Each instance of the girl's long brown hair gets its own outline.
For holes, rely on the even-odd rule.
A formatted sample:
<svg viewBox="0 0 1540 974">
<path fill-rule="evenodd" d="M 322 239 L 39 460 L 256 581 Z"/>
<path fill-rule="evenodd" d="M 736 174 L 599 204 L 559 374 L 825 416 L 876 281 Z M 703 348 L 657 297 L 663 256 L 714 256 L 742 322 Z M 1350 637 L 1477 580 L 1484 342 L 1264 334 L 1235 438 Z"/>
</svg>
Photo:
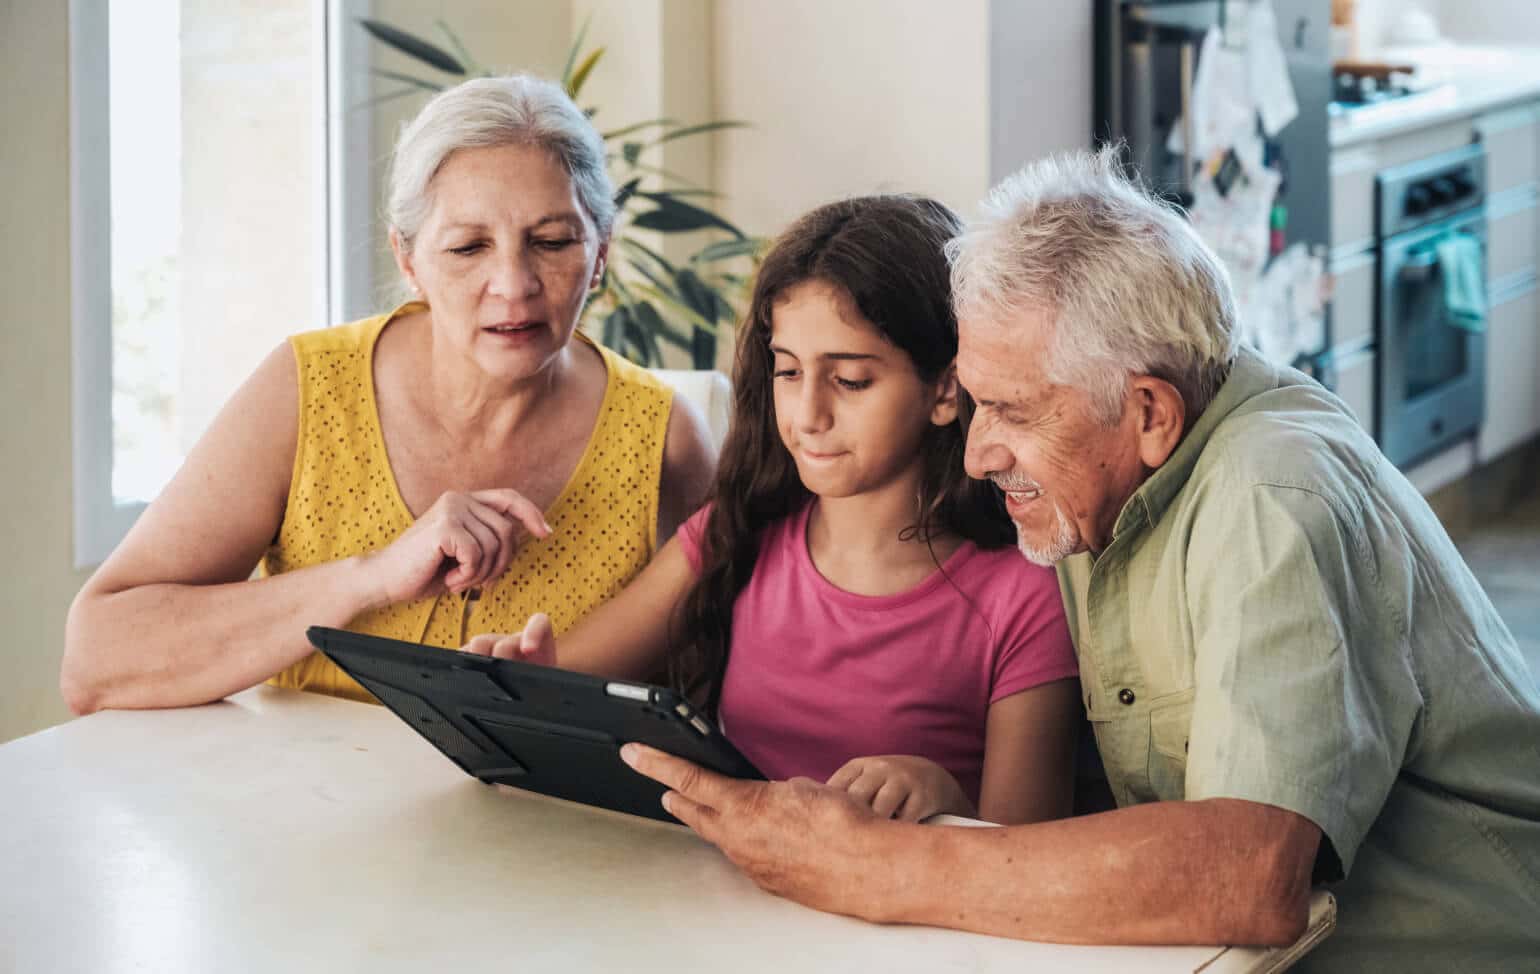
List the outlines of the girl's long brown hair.
<svg viewBox="0 0 1540 974">
<path fill-rule="evenodd" d="M 906 195 L 883 195 L 850 199 L 821 206 L 799 219 L 776 240 L 758 273 L 748 312 L 737 339 L 733 379 L 733 412 L 710 499 L 711 507 L 701 540 L 702 569 L 680 608 L 680 637 L 671 640 L 669 679 L 716 718 L 731 644 L 734 605 L 755 568 L 765 527 L 797 511 L 812 498 L 778 433 L 773 396 L 773 360 L 769 348 L 774 304 L 792 287 L 815 279 L 844 289 L 864 317 L 892 344 L 906 352 L 924 382 L 936 383 L 957 355 L 957 330 L 943 245 L 962 229 L 956 214 L 935 200 Z M 930 426 L 921 445 L 924 461 L 915 522 L 904 534 L 924 541 L 947 531 L 988 549 L 1012 544 L 1016 536 L 997 489 L 989 482 L 971 480 L 963 470 L 963 450 L 973 402 L 959 389 L 959 419 L 944 427 Z"/>
</svg>

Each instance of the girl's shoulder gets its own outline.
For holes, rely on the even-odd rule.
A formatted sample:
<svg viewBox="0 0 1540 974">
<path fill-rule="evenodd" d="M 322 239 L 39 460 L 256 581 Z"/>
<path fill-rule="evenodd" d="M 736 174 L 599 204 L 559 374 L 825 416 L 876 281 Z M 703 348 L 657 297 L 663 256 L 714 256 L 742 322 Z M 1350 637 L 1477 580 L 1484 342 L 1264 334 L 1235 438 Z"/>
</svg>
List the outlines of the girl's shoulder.
<svg viewBox="0 0 1540 974">
<path fill-rule="evenodd" d="M 976 577 L 978 583 L 991 588 L 1008 589 L 1052 589 L 1056 594 L 1059 588 L 1055 569 L 1038 565 L 1030 561 L 1014 546 L 983 549 L 974 546 L 961 568 L 971 577 Z"/>
</svg>

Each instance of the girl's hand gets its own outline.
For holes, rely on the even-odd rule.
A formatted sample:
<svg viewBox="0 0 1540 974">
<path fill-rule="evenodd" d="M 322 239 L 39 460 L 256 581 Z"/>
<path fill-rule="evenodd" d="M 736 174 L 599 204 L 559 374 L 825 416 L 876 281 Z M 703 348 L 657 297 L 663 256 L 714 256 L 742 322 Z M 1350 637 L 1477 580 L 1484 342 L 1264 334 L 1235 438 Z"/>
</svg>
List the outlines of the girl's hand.
<svg viewBox="0 0 1540 974">
<path fill-rule="evenodd" d="M 447 591 L 456 593 L 481 586 L 500 577 L 512 561 L 521 531 L 543 538 L 551 534 L 542 514 L 534 504 L 513 489 L 489 489 L 466 493 L 450 491 L 443 494 L 411 527 L 387 547 L 364 557 L 373 594 L 371 601 L 377 606 L 410 601 Z"/>
<path fill-rule="evenodd" d="M 484 634 L 475 637 L 464 646 L 461 651 L 504 659 L 509 659 L 549 666 L 556 666 L 556 650 L 552 627 L 548 617 L 541 612 L 530 617 L 525 628 L 519 633 L 509 635 L 501 634 Z"/>
<path fill-rule="evenodd" d="M 880 816 L 916 823 L 934 814 L 945 813 L 974 817 L 977 813 L 956 780 L 938 764 L 922 757 L 906 755 L 888 755 L 857 758 L 848 762 L 831 776 L 827 783 L 831 787 L 845 791 L 858 802 L 869 807 Z"/>
</svg>

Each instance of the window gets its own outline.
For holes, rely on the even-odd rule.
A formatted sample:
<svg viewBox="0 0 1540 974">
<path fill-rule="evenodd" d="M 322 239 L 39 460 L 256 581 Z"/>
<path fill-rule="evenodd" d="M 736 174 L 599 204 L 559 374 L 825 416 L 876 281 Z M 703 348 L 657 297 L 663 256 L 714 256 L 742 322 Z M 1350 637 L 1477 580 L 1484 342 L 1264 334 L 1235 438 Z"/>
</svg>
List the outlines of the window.
<svg viewBox="0 0 1540 974">
<path fill-rule="evenodd" d="M 327 6 L 338 16 L 348 4 L 315 0 L 71 0 L 75 551 L 77 567 L 101 562 L 167 481 L 232 391 L 284 336 L 330 322 Z"/>
</svg>

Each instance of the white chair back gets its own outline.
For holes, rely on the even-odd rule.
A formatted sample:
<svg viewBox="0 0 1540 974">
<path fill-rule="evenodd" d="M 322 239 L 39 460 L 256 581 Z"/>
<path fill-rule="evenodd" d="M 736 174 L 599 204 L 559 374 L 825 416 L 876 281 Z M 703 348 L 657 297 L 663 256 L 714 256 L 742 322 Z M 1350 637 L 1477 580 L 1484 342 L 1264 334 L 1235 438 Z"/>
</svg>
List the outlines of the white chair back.
<svg viewBox="0 0 1540 974">
<path fill-rule="evenodd" d="M 652 374 L 673 388 L 676 393 L 693 403 L 706 419 L 714 445 L 719 449 L 726 435 L 731 413 L 731 387 L 728 377 L 719 371 L 709 370 L 680 370 L 652 369 Z"/>
</svg>

